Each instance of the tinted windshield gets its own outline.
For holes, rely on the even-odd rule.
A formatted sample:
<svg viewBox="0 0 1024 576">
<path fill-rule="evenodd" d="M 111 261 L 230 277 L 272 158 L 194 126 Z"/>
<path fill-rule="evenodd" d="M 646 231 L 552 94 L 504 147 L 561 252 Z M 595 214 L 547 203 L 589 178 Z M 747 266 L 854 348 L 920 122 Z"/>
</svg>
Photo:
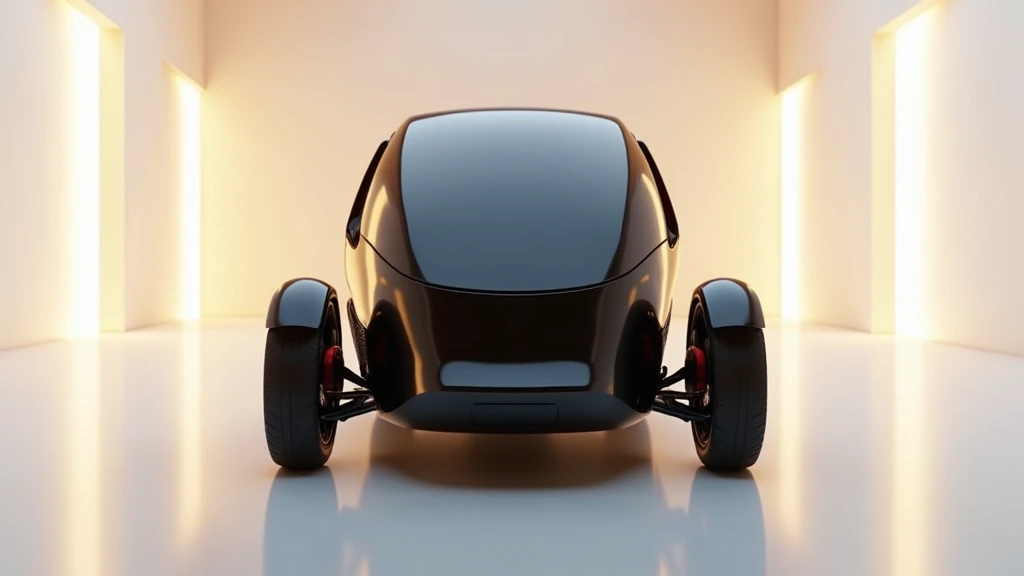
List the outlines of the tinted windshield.
<svg viewBox="0 0 1024 576">
<path fill-rule="evenodd" d="M 624 136 L 619 125 L 612 120 L 582 114 L 526 110 L 447 113 L 410 122 L 404 138 L 401 163 L 402 197 L 413 254 L 426 282 L 449 287 L 501 291 L 541 291 L 591 285 L 605 280 L 620 240 L 627 197 L 628 165 Z"/>
</svg>

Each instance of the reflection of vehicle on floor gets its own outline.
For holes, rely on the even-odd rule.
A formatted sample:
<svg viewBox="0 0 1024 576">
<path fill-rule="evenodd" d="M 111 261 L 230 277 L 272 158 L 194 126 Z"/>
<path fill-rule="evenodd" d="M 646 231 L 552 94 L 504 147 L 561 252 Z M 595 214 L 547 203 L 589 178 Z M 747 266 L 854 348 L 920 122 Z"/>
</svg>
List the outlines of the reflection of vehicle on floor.
<svg viewBox="0 0 1024 576">
<path fill-rule="evenodd" d="M 473 575 L 620 574 L 638 575 L 739 574 L 754 576 L 765 573 L 765 538 L 762 509 L 757 486 L 748 470 L 722 476 L 697 468 L 685 507 L 669 507 L 660 481 L 655 475 L 646 423 L 613 432 L 553 437 L 522 437 L 415 433 L 378 420 L 373 428 L 369 469 L 359 490 L 344 490 L 360 494 L 357 507 L 338 506 L 335 479 L 327 469 L 300 475 L 282 469 L 272 484 L 265 523 L 265 575 L 326 574 L 387 576 L 413 574 Z"/>
<path fill-rule="evenodd" d="M 751 466 L 759 457 L 765 430 L 767 382 L 762 308 L 754 291 L 738 280 L 718 279 L 699 285 L 685 304 L 687 351 L 685 366 L 670 376 L 662 363 L 673 304 L 672 297 L 678 257 L 714 249 L 714 240 L 689 236 L 685 221 L 702 218 L 698 211 L 677 214 L 650 150 L 615 118 L 574 112 L 517 109 L 460 111 L 413 117 L 380 145 L 366 171 L 345 227 L 345 261 L 350 298 L 344 306 L 358 358 L 359 375 L 343 366 L 341 303 L 333 286 L 307 277 L 288 281 L 275 292 L 268 311 L 264 382 L 266 438 L 274 462 L 291 469 L 319 468 L 330 458 L 338 421 L 375 410 L 381 418 L 410 429 L 482 433 L 535 433 L 604 431 L 631 426 L 655 410 L 689 422 L 699 457 L 708 468 L 734 470 Z M 345 379 L 358 385 L 343 391 Z M 668 389 L 682 381 L 686 390 Z"/>
</svg>

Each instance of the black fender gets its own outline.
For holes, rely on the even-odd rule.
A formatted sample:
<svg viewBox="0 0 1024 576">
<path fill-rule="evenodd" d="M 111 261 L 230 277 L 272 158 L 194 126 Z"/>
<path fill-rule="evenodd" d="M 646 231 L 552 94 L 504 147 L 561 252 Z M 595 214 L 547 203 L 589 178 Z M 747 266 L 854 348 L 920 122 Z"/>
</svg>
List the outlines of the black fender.
<svg viewBox="0 0 1024 576">
<path fill-rule="evenodd" d="M 328 304 L 332 300 L 337 302 L 337 292 L 331 285 L 314 278 L 296 278 L 285 283 L 276 290 L 271 300 L 266 319 L 266 328 L 297 327 L 319 328 L 323 323 Z"/>
<path fill-rule="evenodd" d="M 761 303 L 755 291 L 742 281 L 729 278 L 718 278 L 703 283 L 694 290 L 690 313 L 691 321 L 695 306 L 699 302 L 703 304 L 707 321 L 711 328 L 743 326 L 765 329 L 765 319 Z"/>
</svg>

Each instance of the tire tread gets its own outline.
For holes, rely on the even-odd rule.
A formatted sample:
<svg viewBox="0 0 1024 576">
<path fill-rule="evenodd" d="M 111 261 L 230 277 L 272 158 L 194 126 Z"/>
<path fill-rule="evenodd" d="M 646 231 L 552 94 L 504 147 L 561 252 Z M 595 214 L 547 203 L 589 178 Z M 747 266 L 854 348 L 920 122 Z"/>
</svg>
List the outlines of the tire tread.
<svg viewBox="0 0 1024 576">
<path fill-rule="evenodd" d="M 765 434 L 767 415 L 767 366 L 763 331 L 757 328 L 741 327 L 709 329 L 710 349 L 709 353 L 710 371 L 712 375 L 712 430 L 706 449 L 697 448 L 698 455 L 707 469 L 736 470 L 751 467 L 759 458 Z"/>
<path fill-rule="evenodd" d="M 264 366 L 264 414 L 266 441 L 271 458 L 280 466 L 291 469 L 305 470 L 318 468 L 324 465 L 330 456 L 333 448 L 333 440 L 325 445 L 320 436 L 319 417 L 319 367 L 320 339 L 317 330 L 287 327 L 268 330 Z"/>
</svg>

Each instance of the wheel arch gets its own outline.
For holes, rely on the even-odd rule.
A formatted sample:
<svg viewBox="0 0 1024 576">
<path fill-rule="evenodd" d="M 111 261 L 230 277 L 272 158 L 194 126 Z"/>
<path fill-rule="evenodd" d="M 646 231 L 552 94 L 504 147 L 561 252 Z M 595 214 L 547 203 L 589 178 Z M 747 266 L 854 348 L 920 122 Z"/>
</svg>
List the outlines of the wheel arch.
<svg viewBox="0 0 1024 576">
<path fill-rule="evenodd" d="M 337 292 L 330 284 L 315 278 L 295 278 L 284 283 L 273 294 L 268 310 L 265 327 L 269 329 L 281 327 L 303 327 L 316 329 L 323 325 L 329 302 L 335 304 L 335 315 L 339 314 L 339 304 Z"/>
<path fill-rule="evenodd" d="M 702 303 L 709 328 L 744 326 L 763 329 L 766 325 L 762 306 L 757 293 L 745 282 L 730 278 L 716 278 L 703 283 L 694 290 L 688 316 L 691 322 L 698 303 Z"/>
</svg>

